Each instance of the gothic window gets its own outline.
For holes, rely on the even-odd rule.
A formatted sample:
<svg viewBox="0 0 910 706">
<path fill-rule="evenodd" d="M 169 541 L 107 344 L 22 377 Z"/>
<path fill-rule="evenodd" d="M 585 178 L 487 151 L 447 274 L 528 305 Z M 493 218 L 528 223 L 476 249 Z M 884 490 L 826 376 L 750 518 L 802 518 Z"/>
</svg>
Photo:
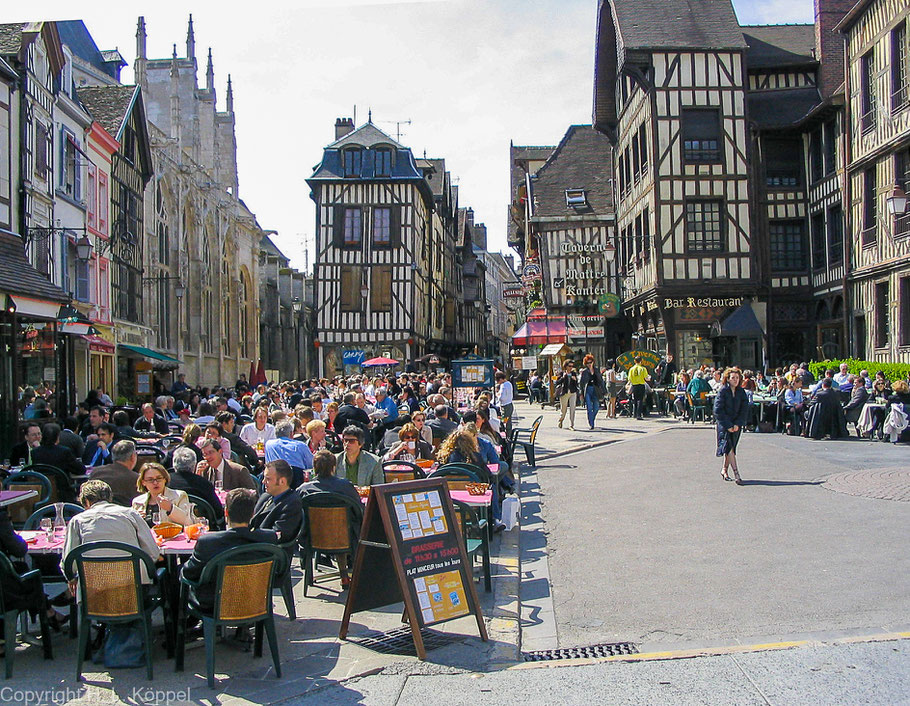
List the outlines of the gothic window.
<svg viewBox="0 0 910 706">
<path fill-rule="evenodd" d="M 231 325 L 232 313 L 235 310 L 231 295 L 231 270 L 229 257 L 226 247 L 222 254 L 221 279 L 221 301 L 222 349 L 225 356 L 231 355 L 231 339 L 232 327 Z"/>
<path fill-rule="evenodd" d="M 157 289 L 158 325 L 156 333 L 158 347 L 166 349 L 171 349 L 171 319 L 172 315 L 170 301 L 171 293 L 173 290 L 173 283 L 165 273 L 160 273 L 157 282 Z"/>
<path fill-rule="evenodd" d="M 239 344 L 241 356 L 245 356 L 248 340 L 248 314 L 247 309 L 249 302 L 246 271 L 241 271 L 239 278 L 238 296 L 239 324 Z"/>
<path fill-rule="evenodd" d="M 156 227 L 157 235 L 158 255 L 159 263 L 167 267 L 169 264 L 169 222 L 168 211 L 165 202 L 160 182 L 156 187 Z"/>
</svg>

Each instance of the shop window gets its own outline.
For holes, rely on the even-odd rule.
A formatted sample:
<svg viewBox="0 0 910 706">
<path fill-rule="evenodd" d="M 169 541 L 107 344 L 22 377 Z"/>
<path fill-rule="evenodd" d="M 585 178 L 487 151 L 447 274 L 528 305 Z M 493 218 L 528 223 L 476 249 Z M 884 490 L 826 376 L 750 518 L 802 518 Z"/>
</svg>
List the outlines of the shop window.
<svg viewBox="0 0 910 706">
<path fill-rule="evenodd" d="M 876 348 L 884 348 L 888 346 L 890 338 L 890 334 L 889 315 L 890 311 L 889 288 L 888 282 L 880 282 L 875 285 L 874 294 L 874 302 L 875 330 L 874 335 Z"/>
<path fill-rule="evenodd" d="M 714 361 L 712 342 L 706 331 L 677 331 L 677 349 L 680 360 L 679 364 L 681 368 L 688 367 L 697 367 L 702 364 L 713 365 Z"/>
</svg>

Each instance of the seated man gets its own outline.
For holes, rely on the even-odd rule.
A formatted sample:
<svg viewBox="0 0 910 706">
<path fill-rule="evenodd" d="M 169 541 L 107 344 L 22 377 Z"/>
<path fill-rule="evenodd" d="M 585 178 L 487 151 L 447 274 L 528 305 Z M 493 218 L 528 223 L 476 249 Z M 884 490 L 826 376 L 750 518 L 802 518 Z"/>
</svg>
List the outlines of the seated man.
<svg viewBox="0 0 910 706">
<path fill-rule="evenodd" d="M 292 541 L 299 533 L 303 520 L 300 497 L 290 485 L 293 477 L 293 471 L 286 461 L 279 459 L 266 464 L 263 476 L 264 492 L 257 501 L 252 519 L 249 524 L 251 529 L 265 529 L 274 530 L 278 536 L 278 542 L 283 544 Z M 293 555 L 293 550 L 289 548 L 289 560 Z"/>
<path fill-rule="evenodd" d="M 105 422 L 99 426 L 94 439 L 85 443 L 85 450 L 82 459 L 85 466 L 90 467 L 97 467 L 105 464 L 110 463 L 110 447 L 115 443 L 122 439 L 117 438 L 117 432 L 116 427 L 112 424 Z"/>
<path fill-rule="evenodd" d="M 255 482 L 246 468 L 241 465 L 225 459 L 221 447 L 220 440 L 206 438 L 199 447 L 205 459 L 197 464 L 196 473 L 204 478 L 214 486 L 220 481 L 224 490 L 231 490 L 238 488 L 258 489 Z"/>
<path fill-rule="evenodd" d="M 275 428 L 276 438 L 265 442 L 265 459 L 266 463 L 281 459 L 285 460 L 290 466 L 299 469 L 312 469 L 313 456 L 306 442 L 293 439 L 294 425 L 291 420 L 286 419 L 277 424 Z"/>
<path fill-rule="evenodd" d="M 168 486 L 176 490 L 182 490 L 204 500 L 210 504 L 214 510 L 216 519 L 223 515 L 223 509 L 222 504 L 215 491 L 213 484 L 203 476 L 196 473 L 197 461 L 194 451 L 187 447 L 178 447 L 172 455 L 173 471 Z"/>
<path fill-rule="evenodd" d="M 833 388 L 833 373 L 821 381 L 819 390 L 815 395 L 809 411 L 807 422 L 807 436 L 817 440 L 827 435 L 832 439 L 846 438 L 848 434 L 844 413 L 841 405 L 839 391 Z"/>
<path fill-rule="evenodd" d="M 68 553 L 77 547 L 90 542 L 101 541 L 115 541 L 128 544 L 144 551 L 151 559 L 156 560 L 161 556 L 153 533 L 140 514 L 130 507 L 122 507 L 118 504 L 114 504 L 114 493 L 110 485 L 103 481 L 93 478 L 81 486 L 78 497 L 79 502 L 86 510 L 74 516 L 67 525 L 62 557 L 66 557 Z M 143 585 L 151 582 L 144 565 L 140 565 Z M 117 444 L 130 444 L 125 441 Z M 135 482 L 132 493 L 135 494 Z"/>
<path fill-rule="evenodd" d="M 861 412 L 869 397 L 869 393 L 865 386 L 864 378 L 858 375 L 853 378 L 853 386 L 849 402 L 844 407 L 845 420 L 849 423 L 853 423 L 855 428 L 857 427 Z"/>
<path fill-rule="evenodd" d="M 377 411 L 384 411 L 386 421 L 394 421 L 399 415 L 398 407 L 394 400 L 390 397 L 385 388 L 378 388 L 375 393 Z"/>
<path fill-rule="evenodd" d="M 383 484 L 385 480 L 380 460 L 377 456 L 362 450 L 365 442 L 365 433 L 359 426 L 352 424 L 343 430 L 342 439 L 344 450 L 336 456 L 336 473 L 339 477 L 344 478 L 359 486 L 367 486 L 375 484 Z"/>
<path fill-rule="evenodd" d="M 459 425 L 449 419 L 449 410 L 447 406 L 443 404 L 439 404 L 433 409 L 435 417 L 431 419 L 426 423 L 432 430 L 434 441 L 446 439 Z"/>
<path fill-rule="evenodd" d="M 241 546 L 258 543 L 277 544 L 277 533 L 271 530 L 251 529 L 249 525 L 256 505 L 256 496 L 253 491 L 236 487 L 227 494 L 224 512 L 228 528 L 224 531 L 206 533 L 197 541 L 192 555 L 182 567 L 182 576 L 194 581 L 199 579 L 206 564 L 224 551 Z M 213 581 L 190 591 L 190 600 L 203 612 L 209 613 L 214 610 L 215 592 L 215 585 Z"/>
<path fill-rule="evenodd" d="M 141 408 L 142 414 L 136 421 L 134 425 L 135 430 L 147 433 L 151 432 L 162 435 L 167 435 L 169 431 L 167 423 L 162 417 L 156 415 L 154 406 L 150 403 L 144 403 Z"/>
<path fill-rule="evenodd" d="M 315 480 L 305 483 L 297 489 L 297 493 L 302 497 L 312 493 L 329 492 L 344 495 L 361 504 L 360 497 L 351 481 L 344 478 L 339 478 L 336 474 L 336 456 L 329 451 L 321 450 L 314 455 L 314 471 L 316 476 Z"/>
<path fill-rule="evenodd" d="M 112 502 L 127 508 L 131 507 L 132 501 L 137 494 L 136 488 L 139 476 L 135 470 L 138 460 L 135 443 L 129 440 L 122 440 L 115 443 L 110 451 L 111 457 L 111 463 L 94 469 L 91 475 L 91 479 L 105 482 L 112 489 Z"/>
<path fill-rule="evenodd" d="M 41 423 L 34 421 L 24 423 L 22 430 L 23 440 L 12 447 L 10 454 L 10 463 L 15 466 L 31 464 L 31 452 L 40 445 L 42 437 Z"/>
<path fill-rule="evenodd" d="M 59 443 L 61 429 L 59 425 L 52 423 L 43 425 L 41 442 L 38 447 L 32 450 L 31 460 L 32 464 L 45 464 L 53 466 L 62 470 L 70 475 L 81 475 L 85 473 L 85 469 L 81 461 L 75 458 L 71 450 Z"/>
<path fill-rule="evenodd" d="M 248 444 L 240 438 L 240 436 L 234 433 L 236 422 L 236 416 L 230 411 L 219 412 L 216 419 L 220 429 L 221 437 L 227 440 L 230 446 L 231 451 L 238 454 L 249 470 L 257 469 L 259 460 L 255 450 Z"/>
</svg>

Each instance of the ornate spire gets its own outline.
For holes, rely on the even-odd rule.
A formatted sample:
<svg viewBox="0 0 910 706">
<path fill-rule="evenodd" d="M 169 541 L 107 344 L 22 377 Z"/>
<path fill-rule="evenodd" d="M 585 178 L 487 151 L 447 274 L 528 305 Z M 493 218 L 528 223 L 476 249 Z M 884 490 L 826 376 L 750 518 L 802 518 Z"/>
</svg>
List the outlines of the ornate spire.
<svg viewBox="0 0 910 706">
<path fill-rule="evenodd" d="M 173 51 L 171 61 L 170 76 L 173 78 L 177 76 L 179 72 L 177 60 L 177 56 L 176 43 L 173 46 Z"/>
<path fill-rule="evenodd" d="M 226 105 L 226 109 L 228 113 L 233 113 L 234 108 L 233 103 L 233 95 L 231 75 L 228 73 L 227 82 Z"/>
<path fill-rule="evenodd" d="M 186 44 L 186 55 L 188 59 L 195 60 L 195 41 L 192 14 L 190 14 L 189 17 Z"/>
<path fill-rule="evenodd" d="M 146 38 L 147 40 L 145 21 L 143 15 L 138 18 L 137 30 L 136 35 L 137 59 L 147 59 L 146 44 Z"/>
<path fill-rule="evenodd" d="M 210 91 L 214 90 L 214 74 L 212 54 L 212 49 L 208 47 L 208 52 L 206 74 L 206 89 Z"/>
</svg>

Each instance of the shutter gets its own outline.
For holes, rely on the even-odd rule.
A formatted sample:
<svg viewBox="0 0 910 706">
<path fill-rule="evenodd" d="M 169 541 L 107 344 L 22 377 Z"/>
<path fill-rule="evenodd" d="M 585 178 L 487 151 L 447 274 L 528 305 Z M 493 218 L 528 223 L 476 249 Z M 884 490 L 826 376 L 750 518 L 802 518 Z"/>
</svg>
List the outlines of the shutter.
<svg viewBox="0 0 910 706">
<path fill-rule="evenodd" d="M 81 189 L 82 187 L 81 170 L 80 165 L 81 155 L 75 150 L 75 139 L 74 141 L 74 149 L 73 153 L 74 165 L 74 192 L 73 196 L 77 201 L 81 200 L 82 193 Z"/>
<path fill-rule="evenodd" d="M 403 240 L 401 230 L 401 213 L 403 206 L 390 206 L 390 221 L 389 225 L 390 229 L 390 248 L 401 247 Z"/>
<path fill-rule="evenodd" d="M 344 207 L 337 205 L 333 207 L 333 244 L 335 248 L 342 248 L 344 243 Z"/>
<path fill-rule="evenodd" d="M 384 280 L 381 291 L 382 292 L 383 308 L 386 311 L 391 311 L 392 309 L 393 267 L 389 266 L 382 268 Z"/>
<path fill-rule="evenodd" d="M 66 137 L 66 132 L 65 128 L 61 126 L 60 131 L 59 152 L 58 156 L 59 170 L 59 186 L 66 190 L 67 180 L 66 155 L 66 146 L 67 142 Z"/>
<path fill-rule="evenodd" d="M 88 225 L 93 228 L 96 227 L 95 215 L 96 205 L 96 173 L 95 166 L 89 162 L 87 172 L 87 177 L 86 205 Z"/>
</svg>

